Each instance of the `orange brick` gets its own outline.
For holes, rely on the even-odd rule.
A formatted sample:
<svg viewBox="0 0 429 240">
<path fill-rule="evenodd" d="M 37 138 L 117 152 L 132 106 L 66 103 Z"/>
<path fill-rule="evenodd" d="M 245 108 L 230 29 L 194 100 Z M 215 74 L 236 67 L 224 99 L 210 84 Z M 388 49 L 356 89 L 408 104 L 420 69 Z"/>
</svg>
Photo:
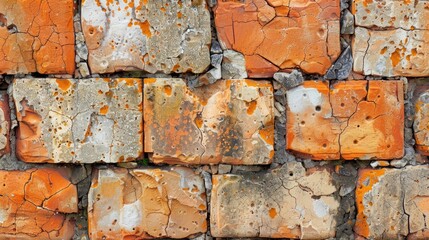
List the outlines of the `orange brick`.
<svg viewBox="0 0 429 240">
<path fill-rule="evenodd" d="M 214 11 L 216 28 L 219 39 L 225 47 L 242 53 L 245 57 L 247 70 L 249 77 L 270 77 L 280 69 L 290 69 L 299 67 L 306 73 L 324 74 L 340 54 L 339 33 L 340 5 L 338 0 L 320 0 L 313 2 L 303 2 L 296 0 L 281 0 L 277 1 L 269 0 L 247 0 L 241 1 L 228 0 L 219 1 Z"/>
<path fill-rule="evenodd" d="M 184 238 L 206 232 L 207 228 L 206 216 L 207 212 L 206 195 L 203 179 L 190 169 L 182 167 L 174 167 L 161 169 L 132 169 L 118 168 L 98 169 L 94 174 L 88 198 L 88 217 L 89 235 L 91 239 L 140 239 L 163 238 Z"/>
<path fill-rule="evenodd" d="M 11 121 L 10 116 L 9 99 L 8 95 L 5 93 L 1 94 L 0 95 L 0 156 L 5 154 L 10 153 L 10 133 Z"/>
<path fill-rule="evenodd" d="M 402 169 L 360 169 L 356 190 L 357 218 L 354 230 L 358 237 L 369 239 L 396 239 L 400 236 L 408 236 L 408 239 L 426 239 L 429 237 L 426 217 L 429 213 L 429 195 L 428 186 L 429 168 L 426 166 L 409 166 Z"/>
<path fill-rule="evenodd" d="M 210 85 L 190 90 L 182 79 L 146 79 L 144 86 L 145 151 L 151 154 L 152 160 L 156 163 L 212 164 L 222 163 L 251 165 L 255 164 L 269 164 L 274 154 L 274 133 L 273 92 L 272 85 L 265 81 L 237 80 L 222 80 Z"/>
<path fill-rule="evenodd" d="M 0 184 L 0 239 L 71 239 L 74 233 L 74 222 L 64 213 L 73 213 L 77 212 L 77 191 L 76 186 L 71 183 L 65 175 L 59 171 L 51 169 L 32 169 L 24 171 L 0 171 L 0 177 L 2 184 Z"/>
<path fill-rule="evenodd" d="M 9 1 L 0 1 L 0 74 L 9 74 L 38 72 L 44 74 L 61 74 L 66 73 L 70 74 L 74 73 L 75 65 L 75 56 L 73 18 L 73 0 L 36 0 L 32 1 L 22 0 Z"/>
<path fill-rule="evenodd" d="M 349 160 L 356 159 L 367 160 L 376 158 L 381 159 L 388 159 L 401 158 L 404 153 L 404 139 L 403 130 L 404 126 L 403 85 L 402 81 L 350 81 L 333 83 L 318 81 L 305 81 L 303 85 L 288 91 L 287 96 L 288 101 L 287 112 L 287 149 L 300 155 L 317 160 L 325 160 L 344 159 Z"/>
</svg>

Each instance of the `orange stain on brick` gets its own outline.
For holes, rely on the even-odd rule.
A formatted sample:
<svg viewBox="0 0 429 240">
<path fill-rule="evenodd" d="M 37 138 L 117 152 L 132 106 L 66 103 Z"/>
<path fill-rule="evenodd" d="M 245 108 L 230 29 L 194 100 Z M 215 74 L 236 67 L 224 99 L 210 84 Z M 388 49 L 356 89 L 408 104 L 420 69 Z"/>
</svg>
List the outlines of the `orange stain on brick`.
<svg viewBox="0 0 429 240">
<path fill-rule="evenodd" d="M 275 218 L 277 216 L 277 212 L 275 208 L 271 208 L 269 211 L 269 215 L 271 218 Z"/>
<path fill-rule="evenodd" d="M 399 49 L 396 49 L 391 55 L 390 57 L 392 64 L 393 67 L 396 67 L 399 63 L 401 60 L 401 55 L 399 51 Z"/>
<path fill-rule="evenodd" d="M 257 106 L 257 101 L 254 100 L 249 103 L 248 104 L 247 113 L 248 115 L 252 115 L 254 112 Z"/>
<path fill-rule="evenodd" d="M 109 107 L 108 105 L 105 105 L 99 109 L 101 110 L 99 111 L 101 115 L 106 115 L 108 113 Z"/>
<path fill-rule="evenodd" d="M 147 37 L 151 37 L 152 35 L 152 34 L 150 30 L 150 25 L 148 21 L 147 20 L 143 22 L 136 21 L 135 23 L 134 21 L 134 25 L 138 25 L 140 28 L 143 34 Z"/>
<path fill-rule="evenodd" d="M 63 91 L 67 91 L 71 86 L 72 84 L 70 80 L 64 79 L 57 79 L 56 82 L 57 83 L 59 88 Z"/>
</svg>

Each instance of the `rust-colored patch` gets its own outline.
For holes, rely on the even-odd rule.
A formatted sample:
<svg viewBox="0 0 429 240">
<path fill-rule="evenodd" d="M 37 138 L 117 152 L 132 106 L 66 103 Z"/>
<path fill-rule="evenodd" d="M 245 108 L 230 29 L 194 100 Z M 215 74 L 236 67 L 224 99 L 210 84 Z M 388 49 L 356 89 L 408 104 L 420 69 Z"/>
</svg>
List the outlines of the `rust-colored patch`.
<svg viewBox="0 0 429 240">
<path fill-rule="evenodd" d="M 271 218 L 275 218 L 277 216 L 277 212 L 275 208 L 271 208 L 269 211 L 269 215 Z"/>
<path fill-rule="evenodd" d="M 107 105 L 105 105 L 99 109 L 101 110 L 99 111 L 101 115 L 106 115 L 107 114 L 109 110 L 109 106 Z"/>
<path fill-rule="evenodd" d="M 134 25 L 138 25 L 140 27 L 143 34 L 148 37 L 151 37 L 152 35 L 150 28 L 150 25 L 148 21 L 147 20 L 143 22 L 136 21 L 135 20 Z"/>
<path fill-rule="evenodd" d="M 64 91 L 68 91 L 72 84 L 70 80 L 64 79 L 57 79 L 56 82 L 57 83 L 59 88 Z"/>
<path fill-rule="evenodd" d="M 399 63 L 401 60 L 401 55 L 399 51 L 401 50 L 397 49 L 391 54 L 390 58 L 393 66 L 394 67 L 396 67 Z"/>
<path fill-rule="evenodd" d="M 172 92 L 172 87 L 169 85 L 165 85 L 164 88 L 164 92 L 167 96 L 171 96 Z"/>
<path fill-rule="evenodd" d="M 252 115 L 254 112 L 257 106 L 257 101 L 254 100 L 249 103 L 248 104 L 247 113 L 248 115 Z"/>
</svg>

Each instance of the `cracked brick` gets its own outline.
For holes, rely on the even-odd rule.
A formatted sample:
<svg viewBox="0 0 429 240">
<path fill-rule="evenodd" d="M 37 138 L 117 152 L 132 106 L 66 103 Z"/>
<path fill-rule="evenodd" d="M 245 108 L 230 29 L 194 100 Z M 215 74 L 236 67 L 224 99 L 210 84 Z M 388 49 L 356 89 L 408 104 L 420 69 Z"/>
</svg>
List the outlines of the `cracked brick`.
<svg viewBox="0 0 429 240">
<path fill-rule="evenodd" d="M 426 166 L 409 166 L 402 169 L 390 169 L 386 168 L 378 169 L 360 169 L 356 192 L 356 199 L 358 214 L 354 230 L 358 238 L 377 239 L 396 239 L 408 237 L 406 239 L 427 239 L 429 236 L 428 227 L 429 219 L 427 219 L 429 212 L 429 207 L 428 203 L 429 197 L 429 168 Z"/>
<path fill-rule="evenodd" d="M 305 157 L 309 157 L 315 160 L 358 159 L 362 160 L 379 159 L 388 159 L 401 158 L 404 153 L 404 106 L 403 85 L 402 81 L 350 81 L 340 82 L 314 81 L 305 81 L 304 84 L 287 92 L 287 149 L 296 154 Z"/>
<path fill-rule="evenodd" d="M 214 164 L 221 163 L 250 165 L 255 164 L 269 164 L 272 160 L 274 153 L 273 145 L 274 137 L 273 89 L 271 84 L 266 81 L 238 80 L 222 80 L 210 85 L 190 90 L 182 79 L 159 79 L 145 79 L 144 96 L 145 106 L 144 110 L 145 132 L 145 151 L 151 153 L 151 158 L 155 163 Z"/>
<path fill-rule="evenodd" d="M 74 213 L 78 211 L 77 203 L 78 203 L 76 186 L 69 181 L 69 176 L 62 171 L 50 169 L 31 169 L 24 171 L 0 171 L 0 178 L 2 182 L 0 185 L 0 239 L 71 239 L 74 232 L 74 222 L 66 213 Z"/>
<path fill-rule="evenodd" d="M 323 239 L 335 237 L 335 229 L 336 223 L 335 216 L 338 212 L 339 202 L 334 193 L 338 190 L 332 182 L 331 170 L 324 168 L 313 168 L 306 170 L 299 162 L 288 162 L 282 167 L 263 173 L 213 175 L 213 189 L 211 194 L 210 229 L 213 237 L 247 237 L 280 238 Z"/>
<path fill-rule="evenodd" d="M 338 0 L 321 0 L 304 2 L 295 0 L 245 0 L 241 1 L 228 0 L 219 2 L 214 10 L 215 18 L 215 23 L 219 39 L 224 48 L 231 49 L 240 52 L 245 56 L 247 73 L 251 77 L 272 77 L 275 72 L 286 69 L 300 68 L 307 73 L 324 74 L 335 61 L 341 52 L 339 40 L 340 30 L 340 5 Z"/>
<path fill-rule="evenodd" d="M 172 167 L 160 169 L 132 169 L 116 168 L 100 169 L 95 172 L 89 194 L 88 214 L 89 226 L 89 236 L 93 239 L 139 239 L 162 238 L 184 238 L 193 236 L 207 231 L 207 212 L 206 195 L 203 179 L 190 169 L 182 167 Z"/>
<path fill-rule="evenodd" d="M 89 63 L 92 73 L 106 73 L 118 71 L 143 70 L 152 73 L 158 72 L 169 73 L 189 72 L 202 73 L 210 64 L 210 45 L 211 41 L 210 20 L 210 14 L 205 1 L 183 0 L 168 1 L 164 0 L 138 0 L 134 1 L 120 0 L 116 1 L 104 0 L 85 0 L 82 4 L 82 28 L 89 51 Z"/>
<path fill-rule="evenodd" d="M 49 162 L 54 163 L 63 162 L 68 163 L 121 162 L 134 160 L 143 154 L 143 112 L 142 79 L 108 79 L 96 78 L 83 80 L 65 79 L 15 79 L 13 83 L 13 96 L 17 113 L 18 126 L 16 146 L 17 156 L 25 162 Z"/>
<path fill-rule="evenodd" d="M 7 0 L 0 3 L 0 74 L 25 74 L 35 72 L 46 74 L 73 74 L 75 67 L 74 29 L 73 26 L 73 0 L 36 0 L 32 1 L 20 0 Z"/>
<path fill-rule="evenodd" d="M 413 125 L 414 135 L 417 150 L 422 154 L 429 155 L 429 127 L 428 129 L 429 118 L 428 114 L 429 108 L 429 91 L 427 86 L 421 86 L 420 84 L 419 88 L 423 90 L 418 96 L 415 102 L 415 112 Z"/>
<path fill-rule="evenodd" d="M 429 15 L 429 2 L 425 1 L 407 1 L 385 0 L 376 1 L 358 0 L 354 0 L 352 6 L 352 11 L 355 17 L 356 26 L 353 44 L 354 71 L 366 75 L 389 76 L 408 76 L 413 77 L 429 75 L 429 56 L 429 48 L 427 42 L 429 35 L 429 26 L 427 22 Z"/>
</svg>

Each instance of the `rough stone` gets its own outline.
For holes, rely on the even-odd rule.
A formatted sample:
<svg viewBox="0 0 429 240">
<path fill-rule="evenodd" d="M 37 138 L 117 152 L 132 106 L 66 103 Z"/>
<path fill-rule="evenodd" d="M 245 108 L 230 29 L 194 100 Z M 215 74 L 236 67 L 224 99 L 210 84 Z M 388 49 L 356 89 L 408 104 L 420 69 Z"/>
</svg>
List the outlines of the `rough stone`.
<svg viewBox="0 0 429 240">
<path fill-rule="evenodd" d="M 247 75 L 244 56 L 240 53 L 230 50 L 225 50 L 224 52 L 221 69 L 222 71 L 222 78 L 225 79 L 244 79 L 248 77 Z"/>
<path fill-rule="evenodd" d="M 348 78 L 351 72 L 353 64 L 353 58 L 350 46 L 348 46 L 342 53 L 335 63 L 328 71 L 325 76 L 325 79 L 330 79 L 343 80 Z"/>
<path fill-rule="evenodd" d="M 106 73 L 118 71 L 141 70 L 152 73 L 158 72 L 167 73 L 174 73 L 185 72 L 202 73 L 210 64 L 210 45 L 211 41 L 210 14 L 205 1 L 183 0 L 166 1 L 168 0 L 138 0 L 134 1 L 120 0 L 116 1 L 106 0 L 84 0 L 82 4 L 82 26 L 89 53 L 88 61 L 92 72 L 97 73 Z"/>
<path fill-rule="evenodd" d="M 309 157 L 315 160 L 357 159 L 364 160 L 401 158 L 404 154 L 404 112 L 403 81 L 348 81 L 331 83 L 324 81 L 305 81 L 304 84 L 287 92 L 287 149 L 302 157 Z"/>
<path fill-rule="evenodd" d="M 273 78 L 278 82 L 284 87 L 287 89 L 290 89 L 296 87 L 300 85 L 304 82 L 304 77 L 303 79 L 302 73 L 296 70 L 294 70 L 290 73 L 280 72 L 274 73 Z"/>
<path fill-rule="evenodd" d="M 354 70 L 365 75 L 394 76 L 410 76 L 412 77 L 429 75 L 429 47 L 426 43 L 429 36 L 429 26 L 426 21 L 429 18 L 428 1 L 404 2 L 392 0 L 370 1 L 354 0 L 352 6 L 352 12 L 355 16 L 355 20 L 356 28 L 353 48 L 354 64 Z"/>
<path fill-rule="evenodd" d="M 245 55 L 246 67 L 249 77 L 256 78 L 272 77 L 274 73 L 282 69 L 291 69 L 299 67 L 306 73 L 325 74 L 329 67 L 336 59 L 340 53 L 339 37 L 340 33 L 340 4 L 338 0 L 318 0 L 313 2 L 309 1 L 287 0 L 245 0 L 241 1 L 231 0 L 219 1 L 214 10 L 216 27 L 219 39 L 224 48 L 237 51 Z"/>
<path fill-rule="evenodd" d="M 77 192 L 76 188 L 61 171 L 50 169 L 32 169 L 24 171 L 0 171 L 0 178 L 2 183 L 0 186 L 0 239 L 71 239 L 74 232 L 74 221 L 65 213 L 72 213 L 77 212 Z"/>
<path fill-rule="evenodd" d="M 121 162 L 134 160 L 143 154 L 142 80 L 138 79 L 84 79 L 80 80 L 68 79 L 45 79 L 15 79 L 13 83 L 13 96 L 16 108 L 19 125 L 17 132 L 16 152 L 18 157 L 25 162 L 50 162 L 54 163 L 63 162 L 68 163 Z"/>
<path fill-rule="evenodd" d="M 156 163 L 212 164 L 218 163 L 251 165 L 256 164 L 269 164 L 273 156 L 274 127 L 273 92 L 272 85 L 266 81 L 238 80 L 222 80 L 210 85 L 192 90 L 188 88 L 183 80 L 177 79 L 157 78 L 159 79 L 145 79 L 144 99 L 145 103 L 144 113 L 145 129 L 145 151 L 151 154 L 152 161 Z"/>
<path fill-rule="evenodd" d="M 341 34 L 354 34 L 354 17 L 352 13 L 349 10 L 345 9 L 341 15 Z"/>
<path fill-rule="evenodd" d="M 73 74 L 75 67 L 74 32 L 73 27 L 73 1 L 67 0 L 36 0 L 32 1 L 18 0 L 4 0 L 0 2 L 0 74 L 25 74 L 34 72 L 38 72 L 44 74 Z"/>
<path fill-rule="evenodd" d="M 336 223 L 335 216 L 340 203 L 334 193 L 338 190 L 333 184 L 331 175 L 327 169 L 317 168 L 307 170 L 298 162 L 288 162 L 283 167 L 264 173 L 257 173 L 217 175 L 213 175 L 213 188 L 212 192 L 210 225 L 211 233 L 214 237 L 261 237 L 284 238 L 317 239 L 323 239 L 334 237 Z"/>
<path fill-rule="evenodd" d="M 0 96 L 0 156 L 10 153 L 10 137 L 11 121 L 9 103 L 9 98 L 7 94 L 5 93 L 1 93 Z"/>
<path fill-rule="evenodd" d="M 429 202 L 429 168 L 426 166 L 409 166 L 402 169 L 360 169 L 356 192 L 356 200 L 358 213 L 356 223 L 354 229 L 359 236 L 369 239 L 399 239 L 408 236 L 408 239 L 427 239 L 429 235 L 428 227 L 429 221 L 426 216 L 429 214 L 428 200 Z"/>
<path fill-rule="evenodd" d="M 206 232 L 207 228 L 206 211 L 206 195 L 203 179 L 190 169 L 181 167 L 174 167 L 162 169 L 136 169 L 112 168 L 95 170 L 89 195 L 88 219 L 89 223 L 89 236 L 93 239 L 126 239 L 167 238 L 184 238 Z"/>
</svg>

